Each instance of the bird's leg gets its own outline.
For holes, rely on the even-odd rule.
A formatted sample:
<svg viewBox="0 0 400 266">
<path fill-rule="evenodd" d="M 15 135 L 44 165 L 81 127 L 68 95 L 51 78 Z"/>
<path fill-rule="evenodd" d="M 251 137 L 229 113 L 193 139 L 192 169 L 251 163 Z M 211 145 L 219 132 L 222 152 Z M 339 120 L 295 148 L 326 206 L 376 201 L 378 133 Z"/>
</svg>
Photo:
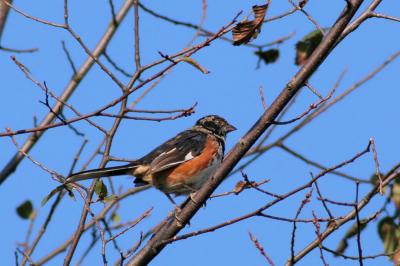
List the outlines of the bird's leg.
<svg viewBox="0 0 400 266">
<path fill-rule="evenodd" d="M 196 192 L 193 192 L 189 194 L 189 197 L 191 201 L 197 205 L 198 204 L 200 203 L 198 201 L 194 199 L 194 196 Z M 206 201 L 203 203 L 203 207 L 206 207 L 207 202 Z"/>
<path fill-rule="evenodd" d="M 191 201 L 197 205 L 198 203 L 194 198 L 194 196 L 195 192 L 193 192 L 189 194 L 189 197 Z"/>
<path fill-rule="evenodd" d="M 197 190 L 190 186 L 186 184 L 183 184 L 184 187 L 193 193 L 197 191 Z"/>
<path fill-rule="evenodd" d="M 180 210 L 178 211 L 182 210 L 180 208 L 173 199 L 169 193 L 165 193 L 164 191 L 164 193 L 173 205 L 174 205 L 175 209 Z"/>
<path fill-rule="evenodd" d="M 184 187 L 190 191 L 192 192 L 189 195 L 190 200 L 194 203 L 197 204 L 199 203 L 195 200 L 194 199 L 194 194 L 197 190 L 190 186 L 186 184 L 183 184 Z"/>
<path fill-rule="evenodd" d="M 197 204 L 199 203 L 194 199 L 194 195 L 197 191 L 197 190 L 190 186 L 186 184 L 184 185 L 185 187 L 186 188 L 192 191 L 189 195 L 190 200 L 194 203 Z M 206 201 L 204 204 L 204 207 L 206 207 Z"/>
<path fill-rule="evenodd" d="M 183 223 L 182 220 L 176 215 L 180 213 L 181 209 L 176 203 L 173 199 L 170 194 L 164 192 L 164 193 L 170 201 L 174 206 L 175 210 L 174 212 L 174 216 L 179 226 L 183 226 Z"/>
</svg>

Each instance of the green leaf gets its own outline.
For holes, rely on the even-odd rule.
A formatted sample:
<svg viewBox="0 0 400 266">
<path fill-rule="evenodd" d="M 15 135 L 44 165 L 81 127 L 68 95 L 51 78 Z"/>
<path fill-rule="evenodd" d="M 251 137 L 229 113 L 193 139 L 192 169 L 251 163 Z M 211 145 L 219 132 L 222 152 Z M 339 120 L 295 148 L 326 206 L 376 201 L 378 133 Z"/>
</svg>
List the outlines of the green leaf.
<svg viewBox="0 0 400 266">
<path fill-rule="evenodd" d="M 46 196 L 45 196 L 41 202 L 41 206 L 43 206 L 57 193 L 61 191 L 64 187 L 64 185 L 61 185 L 59 186 L 54 189 Z"/>
<path fill-rule="evenodd" d="M 279 57 L 280 53 L 278 49 L 268 49 L 270 50 L 262 51 L 256 51 L 255 53 L 259 58 L 259 59 L 264 61 L 265 64 L 268 64 L 276 62 Z"/>
<path fill-rule="evenodd" d="M 347 249 L 348 245 L 348 240 L 346 239 L 342 239 L 339 243 L 339 244 L 335 251 L 337 252 L 335 253 L 343 254 L 346 249 Z M 335 258 L 337 256 L 339 256 L 335 254 Z"/>
<path fill-rule="evenodd" d="M 398 234 L 399 228 L 391 217 L 387 216 L 380 221 L 378 225 L 378 232 L 381 239 L 383 241 L 385 254 L 386 253 L 391 253 L 397 250 L 397 249 L 399 245 L 399 241 Z"/>
<path fill-rule="evenodd" d="M 75 195 L 73 193 L 73 188 L 72 184 L 65 184 L 64 187 L 67 191 L 68 196 L 72 199 L 76 201 Z"/>
<path fill-rule="evenodd" d="M 99 179 L 96 183 L 95 186 L 95 192 L 101 200 L 102 200 L 107 197 L 108 192 L 107 188 L 103 182 L 103 181 Z"/>
<path fill-rule="evenodd" d="M 318 29 L 306 35 L 301 41 L 297 42 L 296 47 L 296 55 L 295 64 L 298 65 L 303 65 L 323 39 L 323 33 Z M 325 28 L 322 30 L 326 31 L 330 29 L 329 28 Z"/>
<path fill-rule="evenodd" d="M 400 210 L 400 184 L 396 182 L 394 182 L 391 190 L 391 194 L 390 198 L 392 202 L 393 202 L 396 207 L 397 210 Z"/>
<path fill-rule="evenodd" d="M 348 246 L 348 240 L 351 238 L 356 236 L 358 232 L 358 224 L 356 223 L 354 223 L 347 231 L 345 235 L 341 241 L 339 243 L 338 247 L 336 248 L 336 252 L 342 254 L 343 254 L 346 249 Z M 368 221 L 367 219 L 363 219 L 361 220 L 360 221 L 360 229 L 359 227 L 360 232 L 365 229 L 368 223 Z"/>
<path fill-rule="evenodd" d="M 31 201 L 30 200 L 26 200 L 26 201 L 22 203 L 22 204 L 17 207 L 16 211 L 19 216 L 23 219 L 31 219 L 33 216 L 33 205 Z"/>
<path fill-rule="evenodd" d="M 375 171 L 374 174 L 371 175 L 370 179 L 370 183 L 374 186 L 375 186 L 379 185 L 380 179 L 379 181 L 379 176 L 378 176 Z M 383 193 L 385 194 L 387 189 L 387 185 L 383 187 Z M 383 173 L 379 173 L 380 176 L 383 177 L 386 175 Z"/>
<path fill-rule="evenodd" d="M 378 184 L 379 184 L 379 177 L 375 174 L 377 173 L 375 173 L 371 175 L 370 180 L 371 184 L 374 186 Z"/>
<path fill-rule="evenodd" d="M 114 211 L 111 215 L 111 218 L 114 223 L 119 223 L 121 221 L 121 217 L 116 213 Z"/>
<path fill-rule="evenodd" d="M 374 186 L 379 184 L 379 178 L 376 173 L 375 171 L 374 174 L 371 175 L 370 180 L 371 184 Z M 380 176 L 383 177 L 386 175 L 383 173 L 379 173 Z"/>
<path fill-rule="evenodd" d="M 111 195 L 104 197 L 103 201 L 106 202 L 110 202 L 115 200 L 118 199 L 118 196 L 111 194 L 113 195 Z"/>
</svg>

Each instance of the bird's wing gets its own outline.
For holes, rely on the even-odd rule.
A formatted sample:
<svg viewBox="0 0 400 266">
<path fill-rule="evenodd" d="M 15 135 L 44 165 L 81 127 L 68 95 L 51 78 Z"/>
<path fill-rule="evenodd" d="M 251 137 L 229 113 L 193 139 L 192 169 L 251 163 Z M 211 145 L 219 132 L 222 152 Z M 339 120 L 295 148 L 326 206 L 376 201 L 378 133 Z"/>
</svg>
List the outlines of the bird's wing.
<svg viewBox="0 0 400 266">
<path fill-rule="evenodd" d="M 186 130 L 175 137 L 169 140 L 160 146 L 155 149 L 147 155 L 140 160 L 145 164 L 148 163 L 150 167 L 149 172 L 153 174 L 159 172 L 163 171 L 170 168 L 178 165 L 186 161 L 190 160 L 199 155 L 204 148 L 207 140 L 207 136 L 205 133 L 191 130 Z"/>
</svg>

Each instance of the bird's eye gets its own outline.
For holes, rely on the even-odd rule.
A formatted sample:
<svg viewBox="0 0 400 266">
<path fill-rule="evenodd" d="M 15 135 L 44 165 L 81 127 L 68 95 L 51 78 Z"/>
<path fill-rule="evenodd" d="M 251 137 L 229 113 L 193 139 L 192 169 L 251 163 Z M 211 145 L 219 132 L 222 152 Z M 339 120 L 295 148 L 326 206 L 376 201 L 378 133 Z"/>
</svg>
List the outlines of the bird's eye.
<svg viewBox="0 0 400 266">
<path fill-rule="evenodd" d="M 211 130 L 215 131 L 218 127 L 218 125 L 213 122 L 209 121 L 204 123 L 204 127 L 205 127 Z"/>
</svg>

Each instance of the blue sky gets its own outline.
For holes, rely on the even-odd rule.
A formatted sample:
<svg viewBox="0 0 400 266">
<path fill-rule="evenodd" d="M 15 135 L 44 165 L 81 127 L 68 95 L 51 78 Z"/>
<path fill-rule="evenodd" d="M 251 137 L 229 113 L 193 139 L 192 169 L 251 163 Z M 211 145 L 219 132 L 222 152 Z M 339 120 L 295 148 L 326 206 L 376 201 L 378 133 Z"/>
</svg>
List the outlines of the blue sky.
<svg viewBox="0 0 400 266">
<path fill-rule="evenodd" d="M 241 46 L 236 48 L 226 41 L 216 41 L 193 57 L 212 73 L 205 75 L 188 64 L 179 64 L 137 107 L 143 109 L 166 109 L 187 108 L 197 102 L 196 113 L 187 118 L 159 123 L 153 122 L 125 120 L 116 134 L 111 151 L 112 156 L 138 158 L 180 131 L 191 126 L 199 117 L 209 114 L 220 114 L 239 129 L 228 136 L 228 149 L 241 137 L 263 112 L 258 89 L 263 85 L 266 101 L 269 105 L 299 68 L 294 65 L 295 43 L 315 28 L 299 11 L 292 16 L 264 25 L 261 33 L 254 43 L 267 43 L 295 31 L 293 38 L 279 46 L 281 55 L 277 63 L 256 69 L 257 59 L 252 48 Z M 331 166 L 351 157 L 365 148 L 370 137 L 375 138 L 382 171 L 388 171 L 398 160 L 399 141 L 398 108 L 399 61 L 395 61 L 373 79 L 285 142 L 291 148 L 324 165 Z M 259 218 L 253 218 L 223 229 L 170 245 L 153 261 L 152 265 L 186 265 L 190 259 L 192 265 L 260 265 L 265 262 L 248 237 L 249 230 L 256 236 L 276 265 L 282 265 L 290 255 L 290 236 L 292 224 Z M 371 19 L 339 45 L 309 81 L 325 96 L 345 68 L 348 72 L 336 93 L 339 94 L 371 71 L 399 49 L 400 28 L 396 22 Z M 11 11 L 2 39 L 2 46 L 17 48 L 39 48 L 38 52 L 31 54 L 16 54 L 17 59 L 26 65 L 37 80 L 45 82 L 54 93 L 60 94 L 73 74 L 60 44 L 64 40 L 76 65 L 80 65 L 86 58 L 84 51 L 65 31 L 30 21 Z M 16 244 L 24 241 L 28 223 L 16 215 L 15 208 L 26 199 L 31 199 L 40 214 L 34 226 L 35 234 L 46 217 L 50 205 L 40 208 L 41 199 L 57 185 L 49 175 L 27 160 L 23 160 L 16 172 L 0 187 L 0 208 L 3 214 L 2 239 L 0 254 L 5 266 L 13 264 Z M 10 58 L 13 54 L 0 51 L 0 64 L 3 83 L 0 101 L 0 128 L 22 129 L 32 127 L 34 114 L 40 121 L 49 111 L 38 101 L 44 99 L 44 93 L 24 76 Z M 263 188 L 275 193 L 285 193 L 308 181 L 310 170 L 315 174 L 319 171 L 276 148 L 268 152 L 246 170 L 252 180 L 272 179 Z M 193 29 L 172 25 L 141 12 L 140 21 L 141 63 L 146 64 L 160 58 L 158 51 L 169 54 L 180 51 L 194 35 Z M 272 199 L 253 191 L 247 191 L 240 195 L 211 200 L 195 217 L 183 232 L 188 232 L 214 225 L 250 212 Z M 67 175 L 73 158 L 83 141 L 70 130 L 62 126 L 48 131 L 30 153 L 34 158 L 50 168 Z M 171 209 L 171 205 L 162 193 L 152 189 L 125 200 L 118 211 L 123 221 L 132 220 L 154 205 L 152 216 L 117 240 L 125 251 L 137 240 L 140 233 L 161 221 Z M 89 47 L 93 48 L 110 20 L 108 1 L 89 0 L 70 3 L 70 23 Z M 119 88 L 95 65 L 70 99 L 71 104 L 84 114 L 95 110 L 119 95 Z M 67 199 L 63 200 L 32 259 L 37 260 L 68 238 L 76 228 L 83 202 L 79 197 L 77 202 Z M 132 9 L 107 50 L 119 65 L 130 72 L 134 72 L 133 13 Z M 225 1 L 209 1 L 205 28 L 215 31 L 232 19 L 241 9 L 246 15 L 253 4 L 258 4 L 262 1 Z M 179 20 L 197 23 L 201 17 L 201 0 L 189 4 L 183 1 L 148 1 L 146 5 L 160 13 Z M 15 5 L 34 16 L 61 23 L 63 18 L 63 1 L 40 0 L 32 2 L 15 1 Z M 342 201 L 354 200 L 355 184 L 332 175 L 328 175 L 320 181 L 321 190 L 326 197 Z M 325 1 L 323 7 L 319 1 L 310 1 L 306 8 L 323 28 L 334 23 L 345 1 Z M 376 232 L 376 222 L 372 222 L 362 234 L 363 254 L 376 254 L 383 252 L 383 246 Z M 372 154 L 368 154 L 342 171 L 367 180 L 375 170 Z M 89 142 L 78 165 L 78 170 L 103 138 L 101 133 L 84 122 L 74 124 L 88 136 Z M 269 209 L 268 214 L 293 218 L 305 191 Z M 286 118 L 295 117 L 318 99 L 310 92 L 304 89 Z M 315 238 L 314 227 L 310 224 L 298 226 L 295 249 L 299 251 Z M 0 167 L 6 164 L 16 150 L 9 138 L 0 138 Z M 326 214 L 313 192 L 313 202 L 304 208 L 301 217 L 310 218 L 312 209 L 325 218 Z M 400 2 L 385 1 L 377 11 L 399 17 Z M 292 8 L 290 4 L 273 1 L 266 17 L 280 14 Z M 377 197 L 361 213 L 362 217 L 370 216 L 381 207 L 384 197 Z M 316 249 L 297 265 L 321 265 L 319 254 Z M 218 192 L 230 191 L 242 176 L 234 175 L 218 187 Z M 100 245 L 97 245 L 84 265 L 101 265 Z M 332 235 L 325 244 L 334 249 L 350 224 Z M 334 258 L 325 252 L 326 260 L 332 265 L 353 265 L 355 262 Z M 83 238 L 73 262 L 74 264 L 90 241 L 89 233 Z M 271 137 L 271 142 L 295 125 L 279 126 Z M 372 261 L 366 261 L 364 265 L 391 265 L 385 257 Z M 122 177 L 115 180 L 126 189 L 133 185 L 130 178 Z M 107 255 L 109 262 L 115 261 L 119 255 L 109 244 Z M 336 216 L 349 212 L 349 208 L 331 206 Z M 113 120 L 96 117 L 95 121 L 108 128 Z M 347 252 L 356 256 L 357 249 L 353 238 Z M 59 266 L 65 255 L 61 254 L 48 264 Z M 371 185 L 361 185 L 360 197 L 371 189 Z M 89 168 L 96 168 L 101 160 L 98 156 Z M 15 138 L 21 145 L 27 136 L 21 135 Z M 144 78 L 153 75 L 158 68 L 144 74 Z M 124 83 L 129 80 L 115 72 Z M 140 91 L 131 96 L 131 102 L 139 95 Z M 115 1 L 116 8 L 121 7 L 122 1 Z M 97 212 L 101 206 L 99 202 L 93 209 Z"/>
</svg>

